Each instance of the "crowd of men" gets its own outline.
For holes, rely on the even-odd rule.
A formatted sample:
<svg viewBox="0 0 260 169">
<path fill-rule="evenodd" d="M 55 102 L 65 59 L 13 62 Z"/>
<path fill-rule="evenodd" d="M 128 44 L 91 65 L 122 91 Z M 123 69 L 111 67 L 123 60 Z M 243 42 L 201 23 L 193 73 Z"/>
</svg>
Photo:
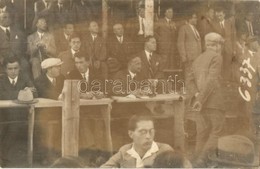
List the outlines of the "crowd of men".
<svg viewBox="0 0 260 169">
<path fill-rule="evenodd" d="M 209 6 L 203 16 L 199 18 L 195 10 L 185 13 L 184 21 L 175 21 L 173 8 L 169 7 L 164 10 L 164 16 L 154 22 L 154 36 L 147 35 L 146 30 L 149 25 L 145 16 L 145 8 L 141 5 L 136 9 L 137 16 L 129 19 L 123 23 L 117 22 L 112 25 L 113 32 L 105 39 L 101 36 L 100 23 L 96 21 L 86 0 L 81 0 L 71 4 L 71 1 L 61 0 L 54 1 L 50 0 L 40 0 L 34 3 L 34 18 L 32 24 L 32 33 L 27 35 L 17 26 L 19 21 L 15 15 L 13 1 L 3 0 L 0 4 L 0 100 L 13 100 L 17 99 L 19 91 L 25 89 L 31 90 L 35 97 L 55 99 L 60 99 L 65 79 L 85 80 L 90 85 L 81 87 L 81 97 L 85 99 L 100 98 L 110 95 L 117 95 L 131 97 L 138 97 L 148 94 L 137 86 L 128 86 L 128 79 L 139 82 L 150 79 L 167 79 L 164 69 L 170 70 L 183 69 L 189 103 L 185 106 L 192 109 L 191 114 L 195 111 L 200 111 L 195 116 L 197 134 L 194 166 L 206 167 L 208 153 L 215 149 L 225 121 L 225 106 L 222 88 L 222 82 L 233 82 L 238 84 L 240 97 L 247 103 L 243 108 L 246 119 L 252 120 L 251 112 L 258 113 L 257 100 L 259 62 L 258 41 L 259 31 L 255 25 L 254 13 L 249 10 L 244 17 L 238 20 L 234 17 L 227 18 L 225 8 Z M 102 167 L 144 167 L 146 163 L 145 159 L 146 155 L 154 161 L 154 156 L 149 156 L 164 146 L 165 150 L 173 150 L 170 146 L 153 142 L 154 132 L 153 124 L 151 119 L 144 118 L 140 120 L 148 124 L 139 124 L 136 118 L 135 127 L 131 126 L 128 134 L 136 144 L 134 148 L 130 145 L 123 146 L 116 155 Z M 40 145 L 54 152 L 60 152 L 61 144 L 61 114 L 52 112 L 60 111 L 55 108 L 49 108 L 38 113 L 37 118 L 41 134 Z M 86 149 L 97 143 L 100 137 L 98 129 L 101 125 L 96 125 L 96 129 L 91 129 L 91 122 L 85 124 L 90 117 L 84 113 L 81 118 L 80 137 L 80 149 Z M 1 132 L 1 157 L 3 162 L 16 137 L 20 127 L 15 123 L 4 127 Z M 131 104 L 127 105 L 113 105 L 114 116 L 128 116 L 143 113 L 148 111 L 143 104 Z M 21 121 L 26 119 L 26 110 L 18 109 L 12 109 L 3 114 L 1 121 Z M 138 148 L 139 134 L 135 129 L 142 125 L 151 127 L 142 135 L 150 134 L 151 140 Z M 121 80 L 123 88 L 120 92 L 115 92 L 113 86 L 108 88 L 108 94 L 103 87 L 105 80 Z M 98 92 L 90 91 L 92 81 L 101 81 L 102 90 Z M 136 164 L 130 159 L 131 163 L 122 164 L 126 154 L 132 158 L 136 158 Z M 122 126 L 127 130 L 125 122 L 121 122 Z M 98 111 L 94 108 L 83 111 Z M 255 122 L 259 118 L 256 113 Z M 52 122 L 58 120 L 58 124 Z M 147 164 L 152 165 L 150 160 Z M 130 88 L 130 93 L 126 92 Z"/>
</svg>

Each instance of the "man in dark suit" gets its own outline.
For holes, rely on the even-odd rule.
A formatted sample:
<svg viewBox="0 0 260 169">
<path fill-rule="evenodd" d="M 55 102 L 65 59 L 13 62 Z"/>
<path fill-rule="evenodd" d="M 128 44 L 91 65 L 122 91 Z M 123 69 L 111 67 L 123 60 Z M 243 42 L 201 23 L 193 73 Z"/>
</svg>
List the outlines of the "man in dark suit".
<svg viewBox="0 0 260 169">
<path fill-rule="evenodd" d="M 201 45 L 201 37 L 198 32 L 196 27 L 197 23 L 197 17 L 196 13 L 192 12 L 191 13 L 187 13 L 187 24 L 186 24 L 181 27 L 180 27 L 178 36 L 177 45 L 178 49 L 181 59 L 182 63 L 184 67 L 184 72 L 185 80 L 186 78 L 190 72 L 191 66 L 193 62 L 200 54 L 202 50 Z M 188 85 L 187 82 L 186 85 Z"/>
<path fill-rule="evenodd" d="M 127 21 L 126 28 L 126 33 L 129 37 L 133 38 L 132 39 L 135 43 L 135 51 L 138 52 L 144 49 L 143 48 L 144 39 L 146 35 L 145 29 L 147 24 L 147 22 L 145 18 L 145 8 L 142 6 L 140 6 L 137 11 L 137 17 L 133 18 L 131 18 Z"/>
<path fill-rule="evenodd" d="M 245 18 L 242 20 L 237 22 L 236 25 L 236 30 L 239 32 L 245 32 L 250 36 L 257 36 L 258 34 L 258 29 L 256 28 L 256 24 L 254 18 L 254 13 L 252 11 L 248 11 L 246 14 Z"/>
<path fill-rule="evenodd" d="M 15 100 L 18 98 L 18 94 L 20 90 L 28 89 L 32 91 L 35 97 L 37 97 L 37 93 L 32 82 L 29 77 L 19 71 L 21 70 L 20 61 L 17 57 L 12 56 L 10 57 L 6 57 L 4 60 L 5 75 L 1 76 L 0 81 L 0 100 Z M 16 121 L 26 121 L 28 110 L 23 108 L 14 108 L 12 109 L 8 109 L 1 112 L 1 121 L 8 122 L 4 130 L 1 125 L 1 135 L 1 158 L 6 159 L 2 162 L 6 162 L 8 154 L 12 145 L 13 146 L 16 139 L 18 139 L 19 133 L 26 133 L 25 125 L 22 125 Z"/>
<path fill-rule="evenodd" d="M 156 39 L 152 36 L 148 36 L 145 38 L 145 42 L 143 51 L 140 52 L 135 55 L 136 56 L 140 57 L 142 62 L 141 73 L 140 71 L 141 76 L 145 79 L 160 79 L 164 78 L 163 71 L 162 73 L 163 66 L 165 61 L 161 58 L 161 56 L 155 53 L 157 45 L 156 43 Z"/>
<path fill-rule="evenodd" d="M 133 53 L 133 45 L 129 37 L 125 36 L 124 31 L 123 25 L 118 23 L 113 26 L 113 30 L 114 34 L 110 37 L 107 39 L 109 39 L 107 42 L 107 55 L 109 56 L 107 60 L 108 68 L 110 76 L 111 78 L 113 75 L 113 74 L 120 70 L 126 69 L 127 67 L 127 60 L 129 56 Z"/>
<path fill-rule="evenodd" d="M 0 64 L 4 63 L 3 62 L 4 57 L 10 56 L 11 53 L 16 54 L 14 55 L 19 56 L 20 61 L 22 70 L 23 72 L 28 73 L 29 71 L 29 64 L 25 57 L 26 43 L 26 37 L 24 33 L 20 30 L 15 27 L 12 23 L 12 21 L 9 13 L 0 13 Z M 0 71 L 0 73 L 3 73 L 3 69 L 2 71 L 3 66 L 1 66 Z"/>
<path fill-rule="evenodd" d="M 50 57 L 56 57 L 56 48 L 54 36 L 49 32 L 48 31 L 48 26 L 45 18 L 38 18 L 37 25 L 36 23 L 37 29 L 37 31 L 36 31 L 32 34 L 28 36 L 27 41 L 28 44 L 27 49 L 27 53 L 30 57 L 30 61 L 32 69 L 33 78 L 35 79 L 41 75 L 42 71 L 40 65 L 43 60 Z"/>
<path fill-rule="evenodd" d="M 68 23 L 63 24 L 63 29 L 58 31 L 58 32 L 54 34 L 56 47 L 57 47 L 57 54 L 61 54 L 60 53 L 65 51 L 69 49 L 69 44 L 71 36 L 75 33 L 74 25 L 72 23 L 68 22 Z"/>
<path fill-rule="evenodd" d="M 106 77 L 107 79 L 108 73 L 106 62 L 107 58 L 106 44 L 105 39 L 102 38 L 99 34 L 99 27 L 97 23 L 98 22 L 92 21 L 89 25 L 89 33 L 86 35 L 84 35 L 85 38 L 83 39 L 84 47 L 85 51 L 86 49 L 86 55 L 90 58 L 91 64 L 92 67 L 93 65 L 94 70 L 101 73 L 105 79 Z"/>
<path fill-rule="evenodd" d="M 80 128 L 79 135 L 79 151 L 83 153 L 86 149 L 102 149 L 105 144 L 102 140 L 104 135 L 103 130 L 103 122 L 99 120 L 92 120 L 95 119 L 100 119 L 101 114 L 100 113 L 100 108 L 91 106 L 93 107 L 82 107 L 80 113 L 80 125 L 79 130 Z M 83 99 L 92 99 L 94 96 L 93 92 L 98 91 L 103 92 L 104 90 L 102 84 L 103 79 L 101 75 L 94 72 L 90 66 L 90 62 L 89 58 L 85 56 L 83 52 L 79 52 L 75 54 L 74 60 L 75 66 L 73 70 L 68 73 L 67 79 L 80 80 L 81 85 L 80 86 L 80 97 Z M 100 83 L 100 87 L 94 87 L 93 83 Z"/>
<path fill-rule="evenodd" d="M 46 109 L 41 109 L 37 112 L 36 119 L 38 122 L 37 128 L 38 126 L 41 134 L 38 137 L 41 148 L 47 152 L 46 157 L 42 156 L 43 160 L 50 164 L 58 157 L 61 152 L 61 110 L 58 108 L 50 108 Z M 35 86 L 38 92 L 39 97 L 57 100 L 60 96 L 63 88 L 64 82 L 64 76 L 60 74 L 60 69 L 62 62 L 59 58 L 49 58 L 44 60 L 41 64 L 42 69 L 46 72 L 40 75 L 35 81 Z"/>
<path fill-rule="evenodd" d="M 69 44 L 69 49 L 61 53 L 60 53 L 58 57 L 63 61 L 63 63 L 61 67 L 61 73 L 65 76 L 67 76 L 68 73 L 73 70 L 75 66 L 74 59 L 75 58 L 75 54 L 79 52 L 81 48 L 81 39 L 79 35 L 78 34 L 74 34 L 70 37 Z"/>
<path fill-rule="evenodd" d="M 232 70 L 231 68 L 231 64 L 233 61 L 234 56 L 235 52 L 236 34 L 236 30 L 234 21 L 230 19 L 226 19 L 225 17 L 226 17 L 225 11 L 221 8 L 217 9 L 216 10 L 216 14 L 217 20 L 214 24 L 214 28 L 215 32 L 221 35 L 225 40 L 225 42 L 223 52 L 223 71 L 222 71 L 224 79 L 229 80 L 231 79 Z"/>
<path fill-rule="evenodd" d="M 221 55 L 222 47 L 224 41 L 222 37 L 216 33 L 210 33 L 205 36 L 206 47 L 206 51 L 200 55 L 198 57 L 193 63 L 192 68 L 187 80 L 188 85 L 187 88 L 191 96 L 190 105 L 193 111 L 197 111 L 195 116 L 201 116 L 207 127 L 199 132 L 197 130 L 196 147 L 196 152 L 195 154 L 197 158 L 192 166 L 197 167 L 208 167 L 205 166 L 208 155 L 209 152 L 215 150 L 217 143 L 218 138 L 220 135 L 224 124 L 225 116 L 225 112 L 224 97 L 221 84 L 221 73 L 222 61 L 223 59 Z M 202 125 L 197 122 L 197 126 Z"/>
<path fill-rule="evenodd" d="M 165 67 L 166 68 L 172 69 L 176 69 L 179 64 L 179 59 L 177 55 L 177 27 L 175 23 L 172 19 L 173 19 L 173 9 L 171 8 L 167 8 L 164 13 L 165 17 L 158 20 L 155 25 L 155 36 L 158 41 L 158 53 L 162 56 L 166 57 L 165 60 L 167 61 Z"/>
</svg>

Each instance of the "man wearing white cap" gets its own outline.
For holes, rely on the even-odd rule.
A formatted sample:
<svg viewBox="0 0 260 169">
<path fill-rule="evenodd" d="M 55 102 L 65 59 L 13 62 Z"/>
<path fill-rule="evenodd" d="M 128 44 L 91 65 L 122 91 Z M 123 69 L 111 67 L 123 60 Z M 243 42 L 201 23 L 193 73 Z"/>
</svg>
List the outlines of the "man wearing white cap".
<svg viewBox="0 0 260 169">
<path fill-rule="evenodd" d="M 220 34 L 214 33 L 208 33 L 205 37 L 206 51 L 199 56 L 193 63 L 191 71 L 187 79 L 187 87 L 192 97 L 191 98 L 190 105 L 195 112 L 195 116 L 202 116 L 205 122 L 207 127 L 197 133 L 196 146 L 196 151 L 195 155 L 198 157 L 193 165 L 195 167 L 206 167 L 207 154 L 212 150 L 216 149 L 218 138 L 223 127 L 225 117 L 224 112 L 224 98 L 220 81 L 221 81 L 221 75 L 222 61 L 223 59 L 221 55 L 222 49 L 223 39 Z M 198 121 L 195 125 L 200 125 Z"/>
<path fill-rule="evenodd" d="M 45 108 L 47 109 L 42 109 L 37 113 L 36 118 L 37 119 L 41 135 L 39 139 L 40 146 L 45 150 L 47 154 L 47 158 L 43 157 L 43 163 L 51 164 L 58 156 L 61 150 L 61 113 L 60 109 L 56 108 Z M 42 68 L 45 73 L 41 74 L 35 81 L 35 85 L 39 93 L 39 97 L 44 98 L 54 99 L 58 99 L 58 98 L 62 91 L 64 83 L 64 76 L 60 74 L 61 64 L 63 63 L 60 59 L 56 58 L 49 58 L 44 60 L 41 64 Z"/>
</svg>

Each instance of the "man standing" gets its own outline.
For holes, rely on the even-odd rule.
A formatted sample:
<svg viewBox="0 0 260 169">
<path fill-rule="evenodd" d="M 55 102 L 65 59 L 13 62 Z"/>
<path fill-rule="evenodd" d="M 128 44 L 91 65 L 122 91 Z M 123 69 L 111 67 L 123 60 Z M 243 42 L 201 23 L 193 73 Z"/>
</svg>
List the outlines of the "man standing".
<svg viewBox="0 0 260 169">
<path fill-rule="evenodd" d="M 206 51 L 200 55 L 197 58 L 192 65 L 191 72 L 187 79 L 188 86 L 187 87 L 191 96 L 190 104 L 193 110 L 198 111 L 198 116 L 201 114 L 208 127 L 197 133 L 196 146 L 196 156 L 198 157 L 194 164 L 194 167 L 208 167 L 205 164 L 207 157 L 208 153 L 216 148 L 218 138 L 223 127 L 225 118 L 224 109 L 224 97 L 222 92 L 221 81 L 221 77 L 222 57 L 221 55 L 223 39 L 219 34 L 215 33 L 210 33 L 205 36 Z M 196 125 L 202 125 L 197 123 Z"/>
<path fill-rule="evenodd" d="M 74 62 L 75 54 L 79 52 L 81 47 L 81 39 L 79 35 L 75 34 L 73 34 L 70 38 L 69 43 L 70 49 L 67 50 L 59 54 L 59 58 L 63 61 L 63 63 L 61 67 L 61 73 L 65 76 L 67 76 L 68 73 L 74 69 L 75 64 Z"/>
<path fill-rule="evenodd" d="M 155 25 L 155 36 L 158 41 L 158 53 L 162 56 L 167 57 L 165 58 L 167 65 L 165 65 L 165 68 L 174 69 L 176 69 L 179 64 L 179 59 L 177 56 L 177 27 L 175 23 L 172 19 L 173 19 L 173 9 L 171 8 L 166 8 L 165 13 L 164 12 L 165 17 L 159 20 Z"/>
<path fill-rule="evenodd" d="M 16 57 L 13 56 L 5 58 L 3 63 L 4 65 L 5 73 L 0 79 L 0 100 L 17 100 L 19 91 L 25 89 L 32 90 L 34 97 L 37 97 L 37 93 L 35 89 L 31 80 L 25 74 L 21 73 L 21 69 L 20 60 Z M 8 109 L 1 112 L 1 121 L 7 122 L 6 128 L 4 130 L 1 134 L 1 157 L 4 163 L 9 160 L 7 158 L 12 145 L 13 147 L 16 139 L 17 140 L 20 133 L 26 132 L 25 125 L 21 125 L 20 121 L 26 121 L 28 110 L 21 108 L 11 108 L 13 109 Z M 2 168 L 4 164 L 3 163 Z"/>
<path fill-rule="evenodd" d="M 231 78 L 232 71 L 231 64 L 232 64 L 235 52 L 236 32 L 236 30 L 234 22 L 230 19 L 225 19 L 226 14 L 225 13 L 223 9 L 219 8 L 220 9 L 216 9 L 216 12 L 217 22 L 214 23 L 214 28 L 215 32 L 219 34 L 223 37 L 225 41 L 223 53 L 223 70 L 222 68 L 223 78 L 226 80 L 230 80 Z"/>
<path fill-rule="evenodd" d="M 107 50 L 108 56 L 109 56 L 107 60 L 108 68 L 110 75 L 113 76 L 117 71 L 121 70 L 126 69 L 127 65 L 127 61 L 129 56 L 133 53 L 133 48 L 132 50 L 133 45 L 130 40 L 129 37 L 125 36 L 123 25 L 118 23 L 113 26 L 113 30 L 114 34 L 111 36 L 107 42 Z"/>
<path fill-rule="evenodd" d="M 254 20 L 254 13 L 252 11 L 248 11 L 246 14 L 245 18 L 239 22 L 237 23 L 236 28 L 238 32 L 245 32 L 250 36 L 257 36 L 258 34 Z"/>
<path fill-rule="evenodd" d="M 32 68 L 33 78 L 35 79 L 40 76 L 42 71 L 41 68 L 41 62 L 45 59 L 50 57 L 54 57 L 56 54 L 56 49 L 54 37 L 52 34 L 47 31 L 48 29 L 47 23 L 45 19 L 46 18 L 38 18 L 36 26 L 37 27 L 37 31 L 34 33 L 28 36 L 27 40 L 28 44 L 27 48 L 27 52 L 30 57 L 30 60 Z"/>
<path fill-rule="evenodd" d="M 143 115 L 135 115 L 129 120 L 128 127 L 128 133 L 129 137 L 133 140 L 133 143 L 122 146 L 119 151 L 108 160 L 105 164 L 100 167 L 103 168 L 139 168 L 152 167 L 154 160 L 157 155 L 161 153 L 170 150 L 174 150 L 169 145 L 161 143 L 154 142 L 155 132 L 153 119 L 149 116 Z"/>
<path fill-rule="evenodd" d="M 43 162 L 50 164 L 58 157 L 61 152 L 61 110 L 58 108 L 48 108 L 44 109 L 40 109 L 36 116 L 36 117 L 40 131 L 39 142 L 41 147 L 47 153 L 45 158 L 43 155 Z M 35 80 L 35 86 L 39 94 L 39 97 L 57 100 L 59 97 L 62 91 L 64 83 L 64 76 L 60 74 L 60 69 L 62 62 L 60 59 L 54 58 L 49 58 L 44 60 L 41 64 L 41 68 L 46 72 L 42 74 Z"/>
<path fill-rule="evenodd" d="M 189 13 L 189 14 L 187 17 L 187 24 L 183 25 L 179 30 L 178 38 L 177 43 L 178 50 L 184 67 L 184 72 L 185 80 L 186 82 L 186 78 L 190 72 L 193 61 L 199 56 L 202 50 L 201 45 L 201 38 L 196 28 L 197 22 L 197 15 L 194 13 Z M 189 85 L 188 83 L 185 84 Z"/>
<path fill-rule="evenodd" d="M 106 44 L 105 39 L 102 38 L 99 34 L 99 27 L 96 21 L 91 21 L 89 25 L 89 32 L 85 37 L 83 40 L 83 42 L 85 46 L 84 47 L 86 50 L 86 55 L 90 58 L 91 64 L 93 67 L 95 71 L 100 72 L 101 75 L 102 73 L 103 78 L 107 78 L 108 72 L 106 62 L 107 58 L 106 57 Z"/>
</svg>

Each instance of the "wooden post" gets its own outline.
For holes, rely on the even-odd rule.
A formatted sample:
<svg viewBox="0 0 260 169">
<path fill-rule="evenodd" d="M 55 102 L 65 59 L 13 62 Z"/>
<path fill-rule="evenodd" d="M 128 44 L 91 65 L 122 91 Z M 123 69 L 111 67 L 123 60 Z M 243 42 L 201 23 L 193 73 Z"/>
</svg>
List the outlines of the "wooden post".
<svg viewBox="0 0 260 169">
<path fill-rule="evenodd" d="M 107 37 L 108 27 L 108 7 L 107 0 L 102 0 L 102 32 L 103 38 L 106 38 Z"/>
<path fill-rule="evenodd" d="M 154 26 L 154 0 L 145 0 L 145 17 L 146 21 L 145 32 L 145 36 L 152 35 L 154 34 L 153 30 Z"/>
<path fill-rule="evenodd" d="M 64 86 L 62 94 L 63 96 L 62 117 L 62 156 L 69 156 L 67 155 L 74 156 L 78 156 L 78 150 L 79 130 L 79 107 L 80 103 L 78 85 L 78 80 L 67 80 L 64 82 Z"/>
</svg>

